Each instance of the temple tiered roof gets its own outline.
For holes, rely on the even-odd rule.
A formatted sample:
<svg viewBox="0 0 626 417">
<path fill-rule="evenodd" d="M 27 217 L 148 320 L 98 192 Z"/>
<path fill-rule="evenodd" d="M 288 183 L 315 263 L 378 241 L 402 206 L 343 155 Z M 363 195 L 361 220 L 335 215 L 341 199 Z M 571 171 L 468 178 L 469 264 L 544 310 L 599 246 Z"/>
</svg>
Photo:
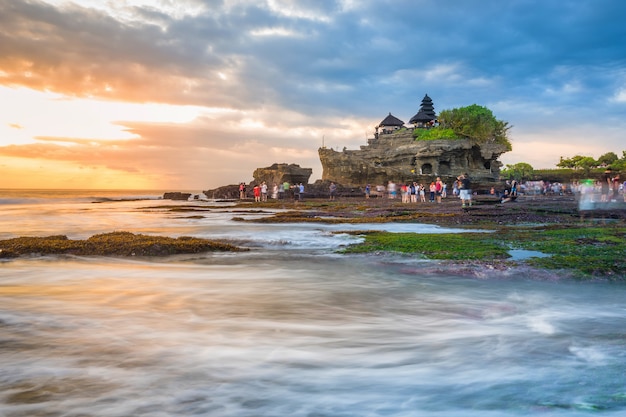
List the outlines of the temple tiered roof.
<svg viewBox="0 0 626 417">
<path fill-rule="evenodd" d="M 436 115 L 433 104 L 432 99 L 426 94 L 422 100 L 420 109 L 417 114 L 410 119 L 409 123 L 414 124 L 419 124 L 428 123 L 436 119 Z"/>
</svg>

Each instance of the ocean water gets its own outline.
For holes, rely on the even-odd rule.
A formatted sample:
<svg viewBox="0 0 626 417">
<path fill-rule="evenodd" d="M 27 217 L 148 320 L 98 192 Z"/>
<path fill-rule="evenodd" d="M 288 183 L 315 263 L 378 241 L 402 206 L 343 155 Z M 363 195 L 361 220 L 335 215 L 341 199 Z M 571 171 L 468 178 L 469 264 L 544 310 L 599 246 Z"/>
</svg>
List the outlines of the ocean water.
<svg viewBox="0 0 626 417">
<path fill-rule="evenodd" d="M 420 224 L 358 225 L 260 224 L 236 222 L 232 218 L 268 215 L 209 200 L 178 202 L 159 200 L 160 192 L 36 191 L 0 191 L 0 238 L 65 234 L 76 239 L 114 230 L 173 236 L 194 236 L 226 240 L 250 248 L 250 252 L 183 255 L 164 258 L 32 257 L 0 261 L 0 416 L 308 416 L 552 416 L 626 416 L 626 286 L 608 282 L 577 282 L 541 270 L 477 270 L 406 256 L 337 254 L 336 250 L 361 238 L 340 231 L 371 229 L 436 233 L 455 230 Z"/>
</svg>

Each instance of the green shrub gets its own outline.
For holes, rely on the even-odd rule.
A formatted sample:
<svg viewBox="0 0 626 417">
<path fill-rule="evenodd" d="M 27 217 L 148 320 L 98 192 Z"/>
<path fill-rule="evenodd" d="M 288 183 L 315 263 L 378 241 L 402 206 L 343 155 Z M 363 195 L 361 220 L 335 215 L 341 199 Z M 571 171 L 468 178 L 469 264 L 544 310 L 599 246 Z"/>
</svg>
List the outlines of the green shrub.
<svg viewBox="0 0 626 417">
<path fill-rule="evenodd" d="M 413 135 L 416 140 L 421 140 L 425 141 L 432 140 L 447 139 L 455 140 L 457 139 L 462 139 L 456 135 L 453 130 L 448 128 L 435 127 L 428 129 L 416 129 L 413 131 Z"/>
</svg>

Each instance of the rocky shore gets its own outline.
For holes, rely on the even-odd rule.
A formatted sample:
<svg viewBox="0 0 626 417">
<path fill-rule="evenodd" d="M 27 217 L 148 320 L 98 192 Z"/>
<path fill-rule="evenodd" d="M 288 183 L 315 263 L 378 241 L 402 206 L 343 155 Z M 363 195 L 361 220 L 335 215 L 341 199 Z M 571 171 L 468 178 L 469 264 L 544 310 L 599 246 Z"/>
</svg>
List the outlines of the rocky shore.
<svg viewBox="0 0 626 417">
<path fill-rule="evenodd" d="M 344 250 L 353 253 L 378 253 L 393 252 L 497 270 L 503 270 L 521 265 L 534 267 L 538 270 L 562 270 L 581 278 L 625 280 L 626 273 L 626 202 L 596 203 L 590 210 L 580 210 L 577 200 L 570 195 L 536 196 L 520 196 L 517 200 L 503 203 L 493 196 L 475 196 L 471 207 L 462 207 L 458 198 L 444 198 L 441 204 L 427 202 L 407 203 L 382 197 L 366 199 L 361 197 L 341 197 L 333 201 L 324 198 L 306 199 L 298 202 L 292 198 L 259 202 L 250 199 L 234 200 L 236 205 L 219 209 L 231 213 L 231 220 L 246 222 L 289 223 L 362 224 L 357 233 L 365 237 L 365 243 Z M 126 232 L 115 232 L 97 235 L 85 240 L 75 241 L 64 236 L 24 237 L 0 241 L 0 258 L 50 254 L 92 256 L 167 256 L 172 254 L 248 250 L 225 243 L 192 237 L 178 238 L 138 235 Z M 371 232 L 367 224 L 388 222 L 436 224 L 440 226 L 473 229 L 464 233 L 434 234 Z M 201 220 L 211 208 L 206 201 L 197 201 L 192 205 L 185 201 L 178 205 L 168 205 L 160 208 L 174 212 L 184 212 L 186 217 Z M 533 254 L 521 260 L 510 251 L 523 251 Z M 241 215 L 251 212 L 263 215 L 249 217 Z"/>
<path fill-rule="evenodd" d="M 459 198 L 449 197 L 443 199 L 441 204 L 425 202 L 411 203 L 403 203 L 398 199 L 391 200 L 383 197 L 366 199 L 362 198 L 342 198 L 331 202 L 324 199 L 315 199 L 296 202 L 290 199 L 284 200 L 271 200 L 266 203 L 257 203 L 247 200 L 239 200 L 238 207 L 279 208 L 287 210 L 260 221 L 297 221 L 344 222 L 414 221 L 451 226 L 478 226 L 490 228 L 505 225 L 528 224 L 577 224 L 583 222 L 626 222 L 626 203 L 615 203 L 598 204 L 591 210 L 579 210 L 579 205 L 574 196 L 568 195 L 540 196 L 521 196 L 515 201 L 501 203 L 499 198 L 486 195 L 475 196 L 471 207 L 462 207 Z"/>
<path fill-rule="evenodd" d="M 285 209 L 271 215 L 249 221 L 264 222 L 286 222 L 353 223 L 364 224 L 361 233 L 365 238 L 364 243 L 344 249 L 345 253 L 395 253 L 440 260 L 476 270 L 504 271 L 528 267 L 528 278 L 543 275 L 542 271 L 551 271 L 561 276 L 581 279 L 626 280 L 626 204 L 621 202 L 598 204 L 591 210 L 580 211 L 574 196 L 549 196 L 522 197 L 513 202 L 502 203 L 497 199 L 486 196 L 475 199 L 471 207 L 462 207 L 457 198 L 447 198 L 441 203 L 403 203 L 385 198 L 365 200 L 348 199 L 336 201 L 274 202 L 265 206 Z M 441 226 L 480 229 L 484 232 L 426 234 L 374 232 L 368 231 L 367 223 L 403 222 L 436 224 Z M 263 206 L 245 202 L 237 207 L 254 206 L 261 210 Z M 243 218 L 234 218 L 246 222 Z"/>
</svg>

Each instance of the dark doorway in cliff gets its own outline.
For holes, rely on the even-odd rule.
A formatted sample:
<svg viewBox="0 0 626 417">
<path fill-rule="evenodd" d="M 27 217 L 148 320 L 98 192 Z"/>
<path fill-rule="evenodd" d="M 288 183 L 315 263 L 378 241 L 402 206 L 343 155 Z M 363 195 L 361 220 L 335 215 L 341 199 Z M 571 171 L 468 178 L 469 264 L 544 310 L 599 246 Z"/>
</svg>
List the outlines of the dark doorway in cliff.
<svg viewBox="0 0 626 417">
<path fill-rule="evenodd" d="M 429 175 L 432 174 L 432 165 L 430 164 L 423 164 L 421 168 L 421 174 L 425 175 Z"/>
<path fill-rule="evenodd" d="M 448 161 L 441 161 L 439 164 L 439 174 L 442 175 L 449 175 L 451 171 L 450 162 Z"/>
<path fill-rule="evenodd" d="M 491 171 L 491 161 L 486 161 L 484 164 L 485 169 Z"/>
</svg>

